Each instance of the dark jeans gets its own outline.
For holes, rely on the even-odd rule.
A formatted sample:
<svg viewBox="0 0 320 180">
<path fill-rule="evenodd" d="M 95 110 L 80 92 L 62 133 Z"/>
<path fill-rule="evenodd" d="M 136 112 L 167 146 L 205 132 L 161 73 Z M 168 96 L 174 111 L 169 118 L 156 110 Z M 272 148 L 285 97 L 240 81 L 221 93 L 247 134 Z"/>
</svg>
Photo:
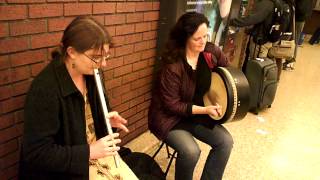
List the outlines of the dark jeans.
<svg viewBox="0 0 320 180">
<path fill-rule="evenodd" d="M 169 146 L 176 150 L 178 154 L 176 159 L 175 180 L 192 180 L 193 176 L 194 169 L 200 156 L 200 151 L 199 147 L 194 138 L 194 137 L 203 142 L 211 146 L 212 148 L 209 153 L 202 173 L 201 180 L 221 180 L 227 163 L 233 146 L 233 140 L 231 134 L 221 125 L 216 125 L 211 129 L 205 126 L 195 122 L 182 121 L 172 129 L 168 134 L 167 139 L 164 140 Z"/>
</svg>

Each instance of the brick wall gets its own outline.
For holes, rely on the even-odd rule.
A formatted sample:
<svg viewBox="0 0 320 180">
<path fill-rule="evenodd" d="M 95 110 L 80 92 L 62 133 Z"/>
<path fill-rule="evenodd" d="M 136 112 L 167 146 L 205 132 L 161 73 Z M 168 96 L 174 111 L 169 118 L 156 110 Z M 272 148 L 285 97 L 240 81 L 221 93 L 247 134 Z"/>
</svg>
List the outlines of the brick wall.
<svg viewBox="0 0 320 180">
<path fill-rule="evenodd" d="M 130 130 L 129 134 L 121 133 L 124 144 L 147 130 L 147 111 L 150 101 L 151 78 L 155 56 L 157 22 L 159 18 L 159 0 L 153 0 L 145 1 L 141 0 L 0 0 L 0 171 L 0 179 L 17 179 L 20 143 L 23 135 L 23 109 L 26 93 L 33 79 L 50 60 L 50 52 L 58 43 L 67 24 L 77 15 L 92 15 L 106 27 L 113 37 L 115 42 L 115 47 L 111 49 L 113 58 L 108 61 L 105 71 L 106 84 L 109 95 L 111 106 L 129 121 L 128 125 Z"/>
</svg>

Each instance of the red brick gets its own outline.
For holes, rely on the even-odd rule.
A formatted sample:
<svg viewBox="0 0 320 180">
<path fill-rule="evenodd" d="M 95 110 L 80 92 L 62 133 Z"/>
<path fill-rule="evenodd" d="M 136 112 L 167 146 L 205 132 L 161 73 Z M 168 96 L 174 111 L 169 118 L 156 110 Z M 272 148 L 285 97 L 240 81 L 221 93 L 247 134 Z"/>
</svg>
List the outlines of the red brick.
<svg viewBox="0 0 320 180">
<path fill-rule="evenodd" d="M 7 84 L 11 82 L 11 73 L 10 69 L 8 69 L 0 71 L 1 76 L 0 77 L 0 85 Z"/>
<path fill-rule="evenodd" d="M 138 105 L 137 106 L 137 112 L 141 112 L 140 111 L 148 109 L 150 105 L 150 101 L 146 101 Z"/>
<path fill-rule="evenodd" d="M 147 76 L 149 77 L 145 77 L 140 79 L 133 82 L 131 88 L 134 89 L 141 87 L 144 85 L 145 85 L 151 82 L 152 78 L 152 76 Z"/>
<path fill-rule="evenodd" d="M 134 46 L 134 52 L 140 51 L 143 50 L 149 49 L 149 42 L 147 41 L 141 41 L 143 42 L 136 43 Z"/>
<path fill-rule="evenodd" d="M 139 52 L 137 53 L 130 54 L 124 57 L 124 64 L 130 64 L 135 62 L 140 61 L 141 57 L 141 53 Z"/>
<path fill-rule="evenodd" d="M 79 0 L 47 0 L 47 2 L 74 2 Z"/>
<path fill-rule="evenodd" d="M 113 43 L 114 47 L 116 47 L 126 44 L 125 37 L 126 36 L 117 36 L 113 37 Z"/>
<path fill-rule="evenodd" d="M 144 68 L 148 66 L 148 60 L 143 60 L 145 61 L 141 61 L 133 64 L 133 71 L 136 71 Z"/>
<path fill-rule="evenodd" d="M 45 0 L 22 0 L 24 1 L 20 0 L 7 0 L 8 3 L 13 3 L 17 4 L 22 3 L 20 4 L 24 3 L 22 4 L 31 3 L 42 3 L 47 1 Z"/>
<path fill-rule="evenodd" d="M 0 54 L 3 53 L 8 53 L 20 51 L 28 49 L 28 45 L 29 45 L 27 37 L 19 37 L 17 38 L 11 38 L 0 40 Z"/>
<path fill-rule="evenodd" d="M 111 97 L 113 98 L 109 98 L 109 102 L 112 108 L 116 106 L 121 104 L 121 97 Z M 108 97 L 110 97 L 109 95 Z"/>
<path fill-rule="evenodd" d="M 136 5 L 136 11 L 148 11 L 153 9 L 153 5 L 152 2 L 138 2 Z"/>
<path fill-rule="evenodd" d="M 64 30 L 67 26 L 74 18 L 62 17 L 64 18 L 60 18 L 48 19 L 48 24 L 49 30 L 47 31 L 51 32 L 56 31 L 60 31 Z"/>
<path fill-rule="evenodd" d="M 116 27 L 114 26 L 110 26 L 106 27 L 107 30 L 111 36 L 117 35 L 116 34 Z"/>
<path fill-rule="evenodd" d="M 156 53 L 156 50 L 154 49 L 149 49 L 145 51 L 142 51 L 141 55 L 142 53 L 142 55 L 141 59 L 145 59 L 153 57 L 155 57 Z"/>
<path fill-rule="evenodd" d="M 152 75 L 153 73 L 153 67 L 149 67 L 145 68 L 139 71 L 139 78 L 140 78 Z M 148 59 L 146 63 L 148 64 Z"/>
<path fill-rule="evenodd" d="M 133 13 L 131 14 L 127 14 L 126 17 L 126 21 L 127 23 L 142 22 L 143 20 L 143 13 Z"/>
<path fill-rule="evenodd" d="M 121 113 L 121 116 L 126 119 L 129 117 L 134 116 L 132 115 L 136 114 L 136 108 L 134 107 L 132 108 L 131 108 Z"/>
<path fill-rule="evenodd" d="M 10 166 L 16 164 L 19 160 L 19 151 L 14 151 L 16 152 L 13 152 L 7 155 L 2 159 L 4 164 L 3 163 L 3 168 L 5 169 Z"/>
<path fill-rule="evenodd" d="M 135 29 L 134 30 L 134 25 L 132 24 L 128 24 L 124 25 L 120 25 L 116 27 L 116 35 L 121 35 L 134 33 Z"/>
<path fill-rule="evenodd" d="M 156 48 L 157 42 L 156 40 L 153 40 L 149 41 L 149 48 Z"/>
<path fill-rule="evenodd" d="M 16 124 L 19 123 L 23 122 L 24 120 L 24 110 L 19 110 L 21 111 L 15 111 L 14 114 L 14 120 Z"/>
<path fill-rule="evenodd" d="M 3 144 L 0 144 L 0 157 L 11 152 L 16 151 L 18 147 L 18 143 L 16 139 L 14 139 L 10 141 Z"/>
<path fill-rule="evenodd" d="M 152 87 L 151 82 L 151 80 L 149 84 L 148 83 L 145 85 L 137 89 L 137 93 L 140 97 L 140 95 L 144 95 L 149 92 L 151 91 L 151 85 Z"/>
<path fill-rule="evenodd" d="M 48 33 L 44 34 L 36 35 L 31 36 L 31 48 L 34 49 L 38 48 L 54 46 L 58 45 L 61 39 L 62 35 L 62 33 L 60 32 L 58 33 Z"/>
<path fill-rule="evenodd" d="M 69 4 L 64 4 L 64 15 L 66 16 L 79 15 L 83 15 L 92 14 L 92 4 L 90 3 L 67 3 Z"/>
<path fill-rule="evenodd" d="M 151 21 L 151 30 L 157 30 L 158 28 L 158 22 L 157 21 L 153 21 L 152 23 Z"/>
<path fill-rule="evenodd" d="M 121 77 L 119 78 L 113 79 L 106 82 L 106 89 L 108 89 L 108 90 L 113 88 L 121 86 Z"/>
<path fill-rule="evenodd" d="M 33 21 L 28 21 L 16 22 L 10 23 L 10 35 L 13 36 L 28 34 L 33 34 L 37 33 L 46 32 L 47 30 L 47 24 L 45 20 L 31 20 Z"/>
<path fill-rule="evenodd" d="M 93 14 L 99 14 L 110 13 L 114 13 L 116 9 L 116 3 L 93 3 Z"/>
<path fill-rule="evenodd" d="M 63 5 L 61 4 L 40 4 L 38 5 L 30 5 L 29 8 L 29 17 L 32 18 L 48 17 L 52 17 L 61 16 L 63 15 Z"/>
<path fill-rule="evenodd" d="M 3 129 L 13 125 L 14 123 L 14 117 L 12 113 L 4 115 L 3 114 L 0 118 L 0 129 Z M 1 151 L 0 153 L 0 158 L 1 156 Z"/>
<path fill-rule="evenodd" d="M 26 79 L 30 77 L 31 77 L 30 68 L 27 66 L 21 66 L 23 67 L 19 67 L 12 69 L 11 74 L 11 78 L 12 82 L 14 82 Z"/>
<path fill-rule="evenodd" d="M 1 5 L 0 8 L 0 20 L 9 20 L 26 19 L 27 17 L 27 6 L 23 5 Z"/>
<path fill-rule="evenodd" d="M 95 16 L 91 16 L 102 25 L 106 24 L 105 23 L 104 19 L 105 19 L 104 15 L 93 15 Z"/>
<path fill-rule="evenodd" d="M 19 136 L 17 126 L 12 126 L 12 127 L 4 129 L 3 128 L 0 132 L 0 142 L 2 145 L 2 143 L 15 138 L 18 136 Z"/>
<path fill-rule="evenodd" d="M 136 33 L 134 34 L 126 35 L 126 40 L 127 44 L 129 44 L 142 41 L 142 36 L 143 38 L 142 33 Z"/>
<path fill-rule="evenodd" d="M 144 113 L 143 112 L 139 112 L 129 118 L 128 120 L 128 124 L 133 124 L 144 117 Z"/>
<path fill-rule="evenodd" d="M 160 2 L 153 2 L 153 6 L 152 4 L 153 8 L 151 9 L 156 10 L 160 10 Z"/>
<path fill-rule="evenodd" d="M 119 87 L 117 87 L 112 90 L 114 92 L 111 94 L 114 94 L 112 95 L 116 97 L 122 95 L 130 91 L 130 84 L 128 84 L 122 83 L 126 85 L 123 85 Z"/>
<path fill-rule="evenodd" d="M 114 14 L 110 15 L 106 15 L 105 18 L 105 25 L 111 25 L 120 24 L 124 24 L 125 22 L 125 15 L 123 14 Z"/>
<path fill-rule="evenodd" d="M 117 3 L 116 11 L 117 13 L 128 12 L 135 12 L 135 3 L 131 2 L 128 3 L 128 2 L 124 3 Z"/>
<path fill-rule="evenodd" d="M 119 67 L 114 70 L 114 77 L 123 76 L 121 75 L 127 74 L 132 72 L 132 65 L 130 64 L 128 65 L 124 65 L 126 66 Z"/>
<path fill-rule="evenodd" d="M 43 68 L 48 64 L 44 62 L 45 63 L 38 63 L 31 66 L 31 73 L 32 77 L 34 77 L 40 72 L 41 72 Z"/>
<path fill-rule="evenodd" d="M 0 56 L 0 70 L 3 69 L 9 68 L 10 66 L 9 56 L 7 55 L 3 55 L 5 56 Z"/>
<path fill-rule="evenodd" d="M 149 118 L 146 117 L 142 118 L 139 120 L 135 122 L 136 129 L 137 128 L 138 128 L 148 124 L 148 119 Z"/>
<path fill-rule="evenodd" d="M 157 32 L 155 31 L 147 31 L 149 32 L 144 32 L 143 35 L 143 40 L 148 40 L 155 39 L 157 36 Z"/>
<path fill-rule="evenodd" d="M 9 86 L 0 86 L 0 100 L 6 99 L 12 96 L 12 86 L 8 85 Z"/>
<path fill-rule="evenodd" d="M 4 179 L 10 179 L 14 180 L 19 178 L 16 177 L 18 173 L 18 164 L 15 165 L 5 169 L 3 169 L 3 176 L 0 176 Z"/>
<path fill-rule="evenodd" d="M 9 30 L 8 27 L 8 23 L 0 23 L 0 38 L 3 37 L 4 37 L 8 36 L 9 32 L 8 34 Z"/>
<path fill-rule="evenodd" d="M 119 105 L 115 107 L 114 106 L 114 111 L 117 111 L 119 113 L 123 112 L 129 109 L 129 102 L 125 103 Z"/>
<path fill-rule="evenodd" d="M 126 46 L 117 47 L 116 50 L 115 55 L 116 57 L 129 54 L 133 53 L 133 47 L 135 46 L 131 45 L 124 45 Z"/>
<path fill-rule="evenodd" d="M 0 100 L 1 113 L 6 113 L 23 108 L 25 100 L 25 96 L 20 96 L 12 98 L 11 98 L 7 100 L 1 101 Z"/>
<path fill-rule="evenodd" d="M 144 103 L 144 96 L 141 96 L 137 97 L 131 100 L 130 103 L 130 108 L 137 105 L 142 103 L 143 101 Z"/>
<path fill-rule="evenodd" d="M 144 22 L 142 23 L 137 23 L 135 26 L 135 32 L 141 32 L 150 31 L 151 29 L 151 23 L 149 22 Z"/>
<path fill-rule="evenodd" d="M 120 58 L 114 58 L 107 61 L 106 65 L 106 69 L 108 70 L 113 69 L 119 67 L 123 65 L 123 57 L 118 57 Z"/>
<path fill-rule="evenodd" d="M 17 128 L 17 130 L 19 137 L 23 135 L 24 123 L 18 123 L 20 124 L 16 124 Z"/>
<path fill-rule="evenodd" d="M 13 96 L 16 96 L 26 94 L 26 93 L 29 88 L 31 84 L 31 81 L 25 80 L 27 81 L 22 81 L 14 84 L 12 85 L 13 87 L 12 86 L 13 92 Z"/>
<path fill-rule="evenodd" d="M 41 62 L 46 60 L 47 58 L 47 53 L 45 49 L 39 49 L 41 50 L 28 51 L 20 53 L 11 54 L 10 57 L 12 67 L 13 67 L 30 64 Z"/>
<path fill-rule="evenodd" d="M 144 21 L 154 21 L 159 19 L 159 11 L 154 11 L 152 12 L 145 12 L 144 15 Z"/>
<path fill-rule="evenodd" d="M 123 75 L 123 79 L 122 83 L 125 84 L 126 84 L 133 81 L 137 80 L 139 77 L 139 72 L 133 72 L 128 74 L 124 76 Z"/>
<path fill-rule="evenodd" d="M 149 61 L 149 65 L 153 66 L 155 63 L 155 58 L 150 58 Z"/>
</svg>

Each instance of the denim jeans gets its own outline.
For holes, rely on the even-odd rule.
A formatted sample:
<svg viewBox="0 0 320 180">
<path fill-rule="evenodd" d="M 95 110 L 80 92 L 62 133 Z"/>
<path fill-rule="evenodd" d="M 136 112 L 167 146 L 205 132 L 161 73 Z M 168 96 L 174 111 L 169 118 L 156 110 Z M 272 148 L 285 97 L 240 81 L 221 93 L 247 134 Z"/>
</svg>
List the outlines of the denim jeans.
<svg viewBox="0 0 320 180">
<path fill-rule="evenodd" d="M 194 137 L 203 142 L 211 146 L 211 149 L 209 153 L 202 173 L 201 180 L 221 180 L 227 163 L 233 146 L 233 140 L 231 134 L 221 125 L 216 125 L 211 129 L 205 126 L 195 122 L 182 121 L 174 127 L 169 133 L 165 141 L 168 145 L 177 151 L 176 167 L 175 172 L 175 180 L 192 180 L 193 176 L 194 169 L 200 156 L 201 151 Z"/>
</svg>

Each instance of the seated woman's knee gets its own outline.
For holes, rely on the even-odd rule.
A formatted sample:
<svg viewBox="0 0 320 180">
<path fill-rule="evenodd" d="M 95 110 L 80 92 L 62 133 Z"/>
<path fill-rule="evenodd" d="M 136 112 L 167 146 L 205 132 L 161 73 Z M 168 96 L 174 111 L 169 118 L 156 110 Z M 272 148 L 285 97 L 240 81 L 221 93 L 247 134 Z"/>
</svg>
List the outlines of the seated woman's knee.
<svg viewBox="0 0 320 180">
<path fill-rule="evenodd" d="M 187 147 L 182 150 L 183 151 L 178 152 L 180 156 L 193 162 L 197 162 L 200 156 L 201 152 L 200 148 L 197 146 L 187 146 Z"/>
</svg>

